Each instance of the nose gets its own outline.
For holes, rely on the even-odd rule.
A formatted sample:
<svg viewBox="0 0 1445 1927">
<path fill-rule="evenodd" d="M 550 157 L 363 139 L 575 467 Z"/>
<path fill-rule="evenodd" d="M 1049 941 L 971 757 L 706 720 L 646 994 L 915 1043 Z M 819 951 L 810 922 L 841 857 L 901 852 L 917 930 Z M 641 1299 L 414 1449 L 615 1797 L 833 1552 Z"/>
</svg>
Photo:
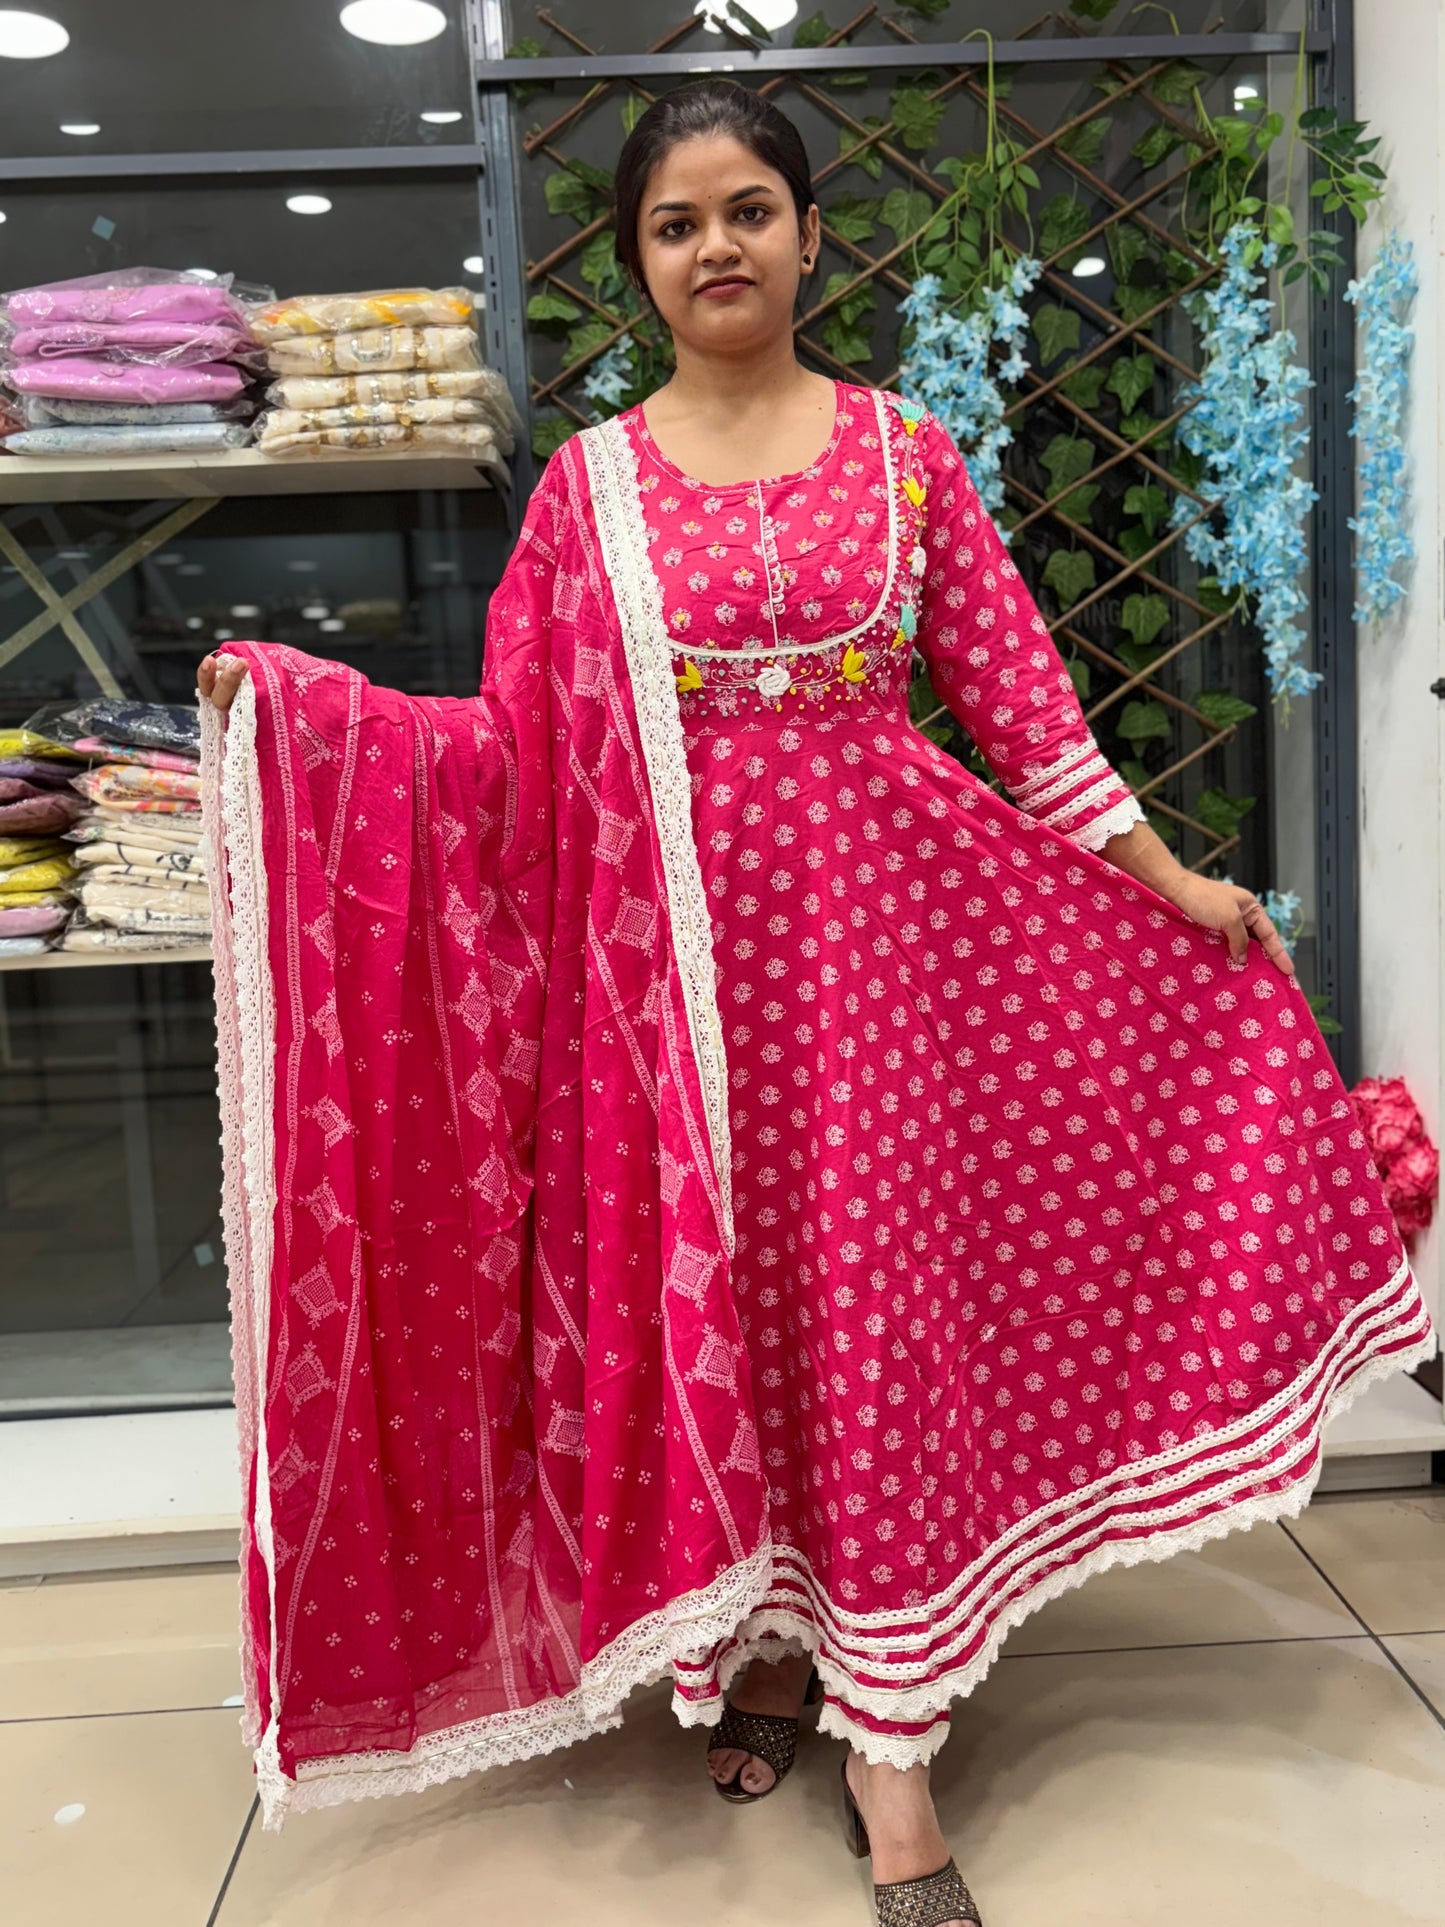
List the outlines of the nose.
<svg viewBox="0 0 1445 1927">
<path fill-rule="evenodd" d="M 708 266 L 731 263 L 740 258 L 741 250 L 734 234 L 730 233 L 721 219 L 707 222 L 699 232 L 698 245 L 699 265 Z"/>
</svg>

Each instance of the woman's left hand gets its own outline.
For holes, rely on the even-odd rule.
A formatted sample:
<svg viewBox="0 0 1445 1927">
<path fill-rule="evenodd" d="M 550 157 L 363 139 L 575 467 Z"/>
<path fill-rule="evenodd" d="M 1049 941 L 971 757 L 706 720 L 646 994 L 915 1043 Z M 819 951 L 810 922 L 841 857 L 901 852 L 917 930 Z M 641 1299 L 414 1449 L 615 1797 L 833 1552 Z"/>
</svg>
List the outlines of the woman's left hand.
<svg viewBox="0 0 1445 1927">
<path fill-rule="evenodd" d="M 1285 976 L 1294 976 L 1295 966 L 1279 934 L 1254 894 L 1241 886 L 1186 874 L 1170 893 L 1173 903 L 1200 926 L 1221 930 L 1228 939 L 1232 962 L 1244 963 L 1251 938 L 1260 943 L 1268 960 Z"/>
</svg>

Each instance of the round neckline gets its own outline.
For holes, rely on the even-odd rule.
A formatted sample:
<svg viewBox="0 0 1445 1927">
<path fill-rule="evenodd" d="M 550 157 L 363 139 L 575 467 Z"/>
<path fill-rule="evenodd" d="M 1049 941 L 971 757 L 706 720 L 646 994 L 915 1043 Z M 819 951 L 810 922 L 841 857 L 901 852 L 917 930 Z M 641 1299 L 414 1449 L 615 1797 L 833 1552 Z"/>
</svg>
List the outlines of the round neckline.
<svg viewBox="0 0 1445 1927">
<path fill-rule="evenodd" d="M 718 495 L 764 487 L 771 488 L 797 485 L 820 469 L 834 454 L 842 437 L 845 409 L 843 395 L 844 383 L 834 378 L 834 413 L 832 426 L 827 442 L 811 461 L 796 471 L 773 475 L 765 475 L 726 484 L 711 484 L 690 475 L 665 454 L 645 418 L 645 403 L 639 402 L 628 412 L 650 459 L 674 481 L 699 493 Z"/>
</svg>

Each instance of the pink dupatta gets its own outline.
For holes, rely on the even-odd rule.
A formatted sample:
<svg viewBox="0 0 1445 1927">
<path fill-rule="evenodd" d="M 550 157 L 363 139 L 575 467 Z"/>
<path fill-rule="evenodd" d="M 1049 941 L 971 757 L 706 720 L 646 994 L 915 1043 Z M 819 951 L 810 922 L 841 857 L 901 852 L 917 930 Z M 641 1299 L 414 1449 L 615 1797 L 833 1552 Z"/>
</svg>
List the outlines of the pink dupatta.
<svg viewBox="0 0 1445 1927">
<path fill-rule="evenodd" d="M 229 645 L 252 669 L 226 725 L 203 703 L 205 808 L 211 848 L 228 1258 L 243 1482 L 244 1735 L 254 1750 L 267 1827 L 291 1810 L 409 1789 L 548 1750 L 613 1725 L 631 1688 L 677 1668 L 680 1716 L 710 1716 L 717 1700 L 708 1658 L 767 1586 L 766 1498 L 731 1292 L 726 1089 L 707 912 L 691 831 L 686 766 L 666 639 L 617 583 L 622 479 L 584 436 L 550 464 L 489 614 L 484 687 L 476 699 L 410 698 L 284 646 Z"/>
</svg>

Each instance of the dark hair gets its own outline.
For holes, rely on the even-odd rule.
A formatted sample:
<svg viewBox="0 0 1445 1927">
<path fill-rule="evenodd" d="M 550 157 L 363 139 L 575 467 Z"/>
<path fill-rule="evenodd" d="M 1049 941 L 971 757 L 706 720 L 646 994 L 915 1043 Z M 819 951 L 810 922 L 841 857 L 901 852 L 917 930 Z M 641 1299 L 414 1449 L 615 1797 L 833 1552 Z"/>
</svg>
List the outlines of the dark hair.
<svg viewBox="0 0 1445 1927">
<path fill-rule="evenodd" d="M 723 135 L 736 139 L 766 166 L 783 177 L 791 193 L 800 223 L 804 222 L 813 198 L 810 167 L 802 138 L 791 120 L 762 96 L 731 80 L 710 78 L 685 85 L 659 97 L 640 117 L 623 145 L 615 175 L 615 255 L 639 291 L 646 293 L 638 239 L 639 213 L 647 185 L 658 163 L 678 144 L 694 137 Z"/>
</svg>

